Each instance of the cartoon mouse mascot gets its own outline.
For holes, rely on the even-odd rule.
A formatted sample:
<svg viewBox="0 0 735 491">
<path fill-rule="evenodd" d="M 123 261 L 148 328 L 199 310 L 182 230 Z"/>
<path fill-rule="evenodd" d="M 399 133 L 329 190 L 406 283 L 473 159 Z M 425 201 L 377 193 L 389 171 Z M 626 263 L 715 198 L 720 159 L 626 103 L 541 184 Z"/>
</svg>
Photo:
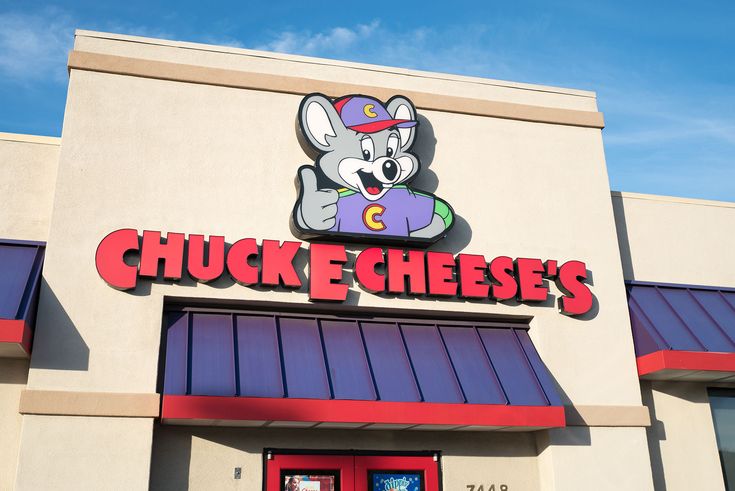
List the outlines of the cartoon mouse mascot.
<svg viewBox="0 0 735 491">
<path fill-rule="evenodd" d="M 443 237 L 455 221 L 452 208 L 445 202 L 429 193 L 412 189 L 407 185 L 420 170 L 420 161 L 410 151 L 416 135 L 417 124 L 415 107 L 407 98 L 399 96 L 391 98 L 386 104 L 365 95 L 348 95 L 332 101 L 322 94 L 312 94 L 304 97 L 299 110 L 299 123 L 303 136 L 318 153 L 315 166 L 305 165 L 298 169 L 299 195 L 293 211 L 293 223 L 298 234 L 305 237 L 334 236 L 345 239 L 377 239 L 430 244 Z"/>
</svg>

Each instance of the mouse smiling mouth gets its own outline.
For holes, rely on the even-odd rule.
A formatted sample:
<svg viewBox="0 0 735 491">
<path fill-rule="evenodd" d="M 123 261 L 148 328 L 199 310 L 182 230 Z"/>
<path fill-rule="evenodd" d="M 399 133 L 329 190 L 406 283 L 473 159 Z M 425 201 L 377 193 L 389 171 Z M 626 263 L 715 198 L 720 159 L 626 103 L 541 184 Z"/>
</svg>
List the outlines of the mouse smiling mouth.
<svg viewBox="0 0 735 491">
<path fill-rule="evenodd" d="M 377 195 L 381 193 L 383 189 L 384 184 L 380 181 L 371 173 L 366 172 L 358 169 L 357 174 L 360 179 L 362 183 L 363 187 L 368 194 L 373 195 Z"/>
</svg>

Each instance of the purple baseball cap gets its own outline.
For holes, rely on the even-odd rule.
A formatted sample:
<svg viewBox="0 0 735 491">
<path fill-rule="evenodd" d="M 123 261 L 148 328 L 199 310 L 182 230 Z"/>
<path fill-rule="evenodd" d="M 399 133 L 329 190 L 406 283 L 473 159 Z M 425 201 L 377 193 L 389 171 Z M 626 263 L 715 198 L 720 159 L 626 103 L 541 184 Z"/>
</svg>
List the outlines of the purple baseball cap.
<svg viewBox="0 0 735 491">
<path fill-rule="evenodd" d="M 363 133 L 373 133 L 378 132 L 390 127 L 395 126 L 399 128 L 408 128 L 416 125 L 418 121 L 403 119 L 393 119 L 381 102 L 376 99 L 370 97 L 359 95 L 350 95 L 337 99 L 333 104 L 339 115 L 346 127 L 355 131 Z"/>
</svg>

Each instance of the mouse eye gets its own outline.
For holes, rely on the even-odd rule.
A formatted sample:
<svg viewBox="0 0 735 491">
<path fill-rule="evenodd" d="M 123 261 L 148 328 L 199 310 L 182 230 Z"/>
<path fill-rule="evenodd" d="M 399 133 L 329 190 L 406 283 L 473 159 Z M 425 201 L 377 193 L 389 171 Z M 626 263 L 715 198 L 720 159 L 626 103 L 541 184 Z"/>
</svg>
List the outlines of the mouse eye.
<svg viewBox="0 0 735 491">
<path fill-rule="evenodd" d="M 366 136 L 361 140 L 361 144 L 363 159 L 367 161 L 372 160 L 374 153 L 374 146 L 373 141 L 370 137 Z"/>
<path fill-rule="evenodd" d="M 397 135 L 391 134 L 388 139 L 387 150 L 387 157 L 393 157 L 397 152 L 398 147 L 399 143 L 399 139 Z"/>
</svg>

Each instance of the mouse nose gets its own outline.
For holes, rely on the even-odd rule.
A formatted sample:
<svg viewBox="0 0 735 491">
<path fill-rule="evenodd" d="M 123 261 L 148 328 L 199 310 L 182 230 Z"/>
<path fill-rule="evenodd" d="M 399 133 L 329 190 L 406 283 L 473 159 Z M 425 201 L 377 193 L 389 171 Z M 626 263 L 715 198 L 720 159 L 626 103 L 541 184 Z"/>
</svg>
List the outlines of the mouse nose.
<svg viewBox="0 0 735 491">
<path fill-rule="evenodd" d="M 389 182 L 393 182 L 397 178 L 399 170 L 398 165 L 396 161 L 392 159 L 387 159 L 382 163 L 381 168 L 382 173 Z"/>
</svg>

